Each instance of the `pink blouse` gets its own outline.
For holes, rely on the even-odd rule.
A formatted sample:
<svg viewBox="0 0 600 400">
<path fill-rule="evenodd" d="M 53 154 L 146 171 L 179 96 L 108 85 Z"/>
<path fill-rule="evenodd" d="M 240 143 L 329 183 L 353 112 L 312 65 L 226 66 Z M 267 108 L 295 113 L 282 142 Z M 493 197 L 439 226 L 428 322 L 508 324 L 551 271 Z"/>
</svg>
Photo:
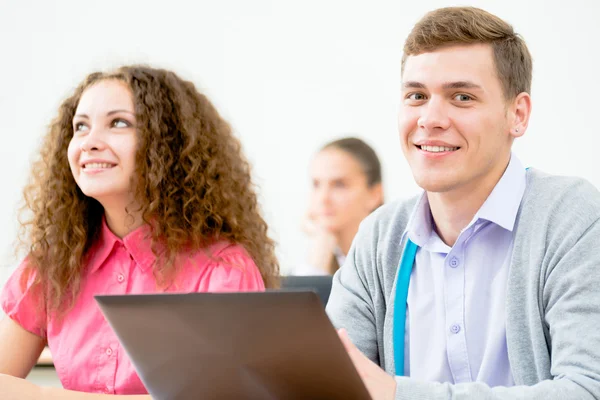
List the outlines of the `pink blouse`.
<svg viewBox="0 0 600 400">
<path fill-rule="evenodd" d="M 104 318 L 93 297 L 99 294 L 135 294 L 160 292 L 201 292 L 264 291 L 264 284 L 259 271 L 254 262 L 242 247 L 226 243 L 218 243 L 210 248 L 213 259 L 202 251 L 181 258 L 180 271 L 172 285 L 165 289 L 157 289 L 151 266 L 155 258 L 150 248 L 150 242 L 146 238 L 148 228 L 143 226 L 119 240 L 104 222 L 99 240 L 92 246 L 90 259 L 83 277 L 81 291 L 70 311 L 60 321 L 47 314 L 40 302 L 40 298 L 31 287 L 32 277 L 23 291 L 20 284 L 25 262 L 21 264 L 8 281 L 0 298 L 0 303 L 5 313 L 26 330 L 47 340 L 58 375 L 64 388 L 77 391 L 113 394 L 148 394 L 116 336 Z"/>
</svg>

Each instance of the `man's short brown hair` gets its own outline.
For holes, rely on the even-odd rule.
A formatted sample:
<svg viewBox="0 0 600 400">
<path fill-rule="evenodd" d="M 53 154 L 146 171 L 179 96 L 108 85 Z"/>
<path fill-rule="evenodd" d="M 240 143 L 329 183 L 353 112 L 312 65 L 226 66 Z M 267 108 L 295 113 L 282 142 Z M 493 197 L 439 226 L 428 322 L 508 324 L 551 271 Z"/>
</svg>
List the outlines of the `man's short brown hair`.
<svg viewBox="0 0 600 400">
<path fill-rule="evenodd" d="M 404 67 L 407 57 L 429 52 L 452 45 L 489 44 L 493 48 L 494 59 L 498 76 L 502 84 L 505 99 L 513 99 L 522 92 L 530 93 L 532 77 L 532 58 L 524 41 L 519 35 L 515 33 L 512 26 L 498 17 L 478 8 L 470 7 L 449 7 L 435 10 L 428 13 L 416 24 L 405 41 L 402 63 L 402 72 Z"/>
</svg>

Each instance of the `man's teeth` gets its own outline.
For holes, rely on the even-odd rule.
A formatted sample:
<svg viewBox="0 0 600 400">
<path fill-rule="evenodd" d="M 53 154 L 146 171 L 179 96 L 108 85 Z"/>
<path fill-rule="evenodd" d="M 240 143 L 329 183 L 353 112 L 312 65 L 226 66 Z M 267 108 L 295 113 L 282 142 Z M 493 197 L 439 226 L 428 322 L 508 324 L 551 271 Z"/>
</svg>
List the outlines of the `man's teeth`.
<svg viewBox="0 0 600 400">
<path fill-rule="evenodd" d="M 103 169 L 112 168 L 113 165 L 108 163 L 87 163 L 89 164 L 85 164 L 84 167 L 86 169 Z"/>
<path fill-rule="evenodd" d="M 425 151 L 432 152 L 439 152 L 454 151 L 458 150 L 458 147 L 454 147 L 434 146 L 429 146 L 421 145 L 420 148 Z"/>
</svg>

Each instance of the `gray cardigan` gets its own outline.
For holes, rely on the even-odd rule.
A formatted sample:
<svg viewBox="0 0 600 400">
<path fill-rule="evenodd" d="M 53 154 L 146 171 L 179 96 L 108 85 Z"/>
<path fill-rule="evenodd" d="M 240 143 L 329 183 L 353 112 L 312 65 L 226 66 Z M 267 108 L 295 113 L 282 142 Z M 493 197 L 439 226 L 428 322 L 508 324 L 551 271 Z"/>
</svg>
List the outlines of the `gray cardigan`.
<svg viewBox="0 0 600 400">
<path fill-rule="evenodd" d="M 506 305 L 506 330 L 509 360 L 516 387 L 491 387 L 479 382 L 452 385 L 447 383 L 421 382 L 405 377 L 397 377 L 396 400 L 446 399 L 600 399 L 600 191 L 582 179 L 552 176 L 530 169 L 527 173 L 527 187 L 517 216 L 514 245 L 509 274 Z M 350 337 L 361 351 L 392 375 L 395 371 L 392 333 L 396 276 L 404 243 L 399 243 L 417 200 L 416 199 L 384 205 L 362 223 L 344 266 L 335 275 L 327 311 L 335 327 L 347 329 Z"/>
</svg>

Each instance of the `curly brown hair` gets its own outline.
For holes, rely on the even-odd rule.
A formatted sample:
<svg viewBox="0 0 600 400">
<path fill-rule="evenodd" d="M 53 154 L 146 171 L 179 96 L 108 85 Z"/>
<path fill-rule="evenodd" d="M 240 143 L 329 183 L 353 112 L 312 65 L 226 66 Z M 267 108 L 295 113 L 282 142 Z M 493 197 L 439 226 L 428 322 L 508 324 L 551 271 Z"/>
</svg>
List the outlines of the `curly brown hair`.
<svg viewBox="0 0 600 400">
<path fill-rule="evenodd" d="M 126 83 L 132 91 L 137 123 L 138 147 L 135 163 L 138 175 L 135 179 L 134 193 L 143 220 L 151 226 L 153 251 L 158 258 L 153 270 L 159 282 L 176 274 L 175 258 L 181 251 L 206 249 L 214 242 L 224 240 L 241 245 L 255 261 L 267 288 L 278 287 L 279 266 L 274 253 L 274 243 L 267 235 L 268 227 L 261 215 L 251 176 L 250 166 L 242 154 L 241 144 L 234 136 L 230 127 L 207 98 L 197 90 L 193 83 L 182 79 L 171 71 L 135 65 L 122 67 L 111 73 L 91 73 L 62 104 L 43 142 L 39 159 L 34 163 L 30 181 L 24 190 L 25 204 L 22 210 L 32 218 L 22 221 L 21 240 L 28 252 L 28 268 L 36 273 L 36 282 L 44 282 L 48 310 L 58 310 L 65 300 L 73 300 L 78 293 L 88 251 L 100 233 L 104 210 L 98 201 L 84 195 L 74 180 L 67 157 L 67 149 L 73 134 L 73 118 L 83 91 L 100 80 L 118 80 Z"/>
</svg>

